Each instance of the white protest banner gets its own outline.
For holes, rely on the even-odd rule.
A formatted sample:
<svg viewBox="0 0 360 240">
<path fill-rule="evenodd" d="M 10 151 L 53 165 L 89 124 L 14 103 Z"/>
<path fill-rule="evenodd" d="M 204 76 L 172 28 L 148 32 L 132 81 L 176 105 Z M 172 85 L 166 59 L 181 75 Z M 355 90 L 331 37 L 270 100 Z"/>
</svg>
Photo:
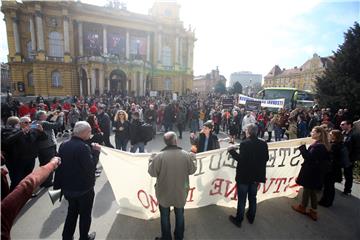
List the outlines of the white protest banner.
<svg viewBox="0 0 360 240">
<path fill-rule="evenodd" d="M 239 104 L 241 104 L 245 105 L 247 100 L 256 101 L 262 102 L 261 103 L 261 107 L 278 108 L 283 108 L 285 103 L 285 98 L 277 99 L 260 99 L 249 97 L 245 95 L 239 94 Z"/>
<path fill-rule="evenodd" d="M 142 219 L 150 219 L 159 217 L 158 202 L 156 198 L 154 186 L 157 180 L 149 176 L 148 171 L 148 160 L 151 154 L 147 153 L 134 154 L 104 147 L 102 147 L 102 152 L 100 156 L 100 160 L 114 193 L 116 200 L 120 207 L 118 213 Z M 213 204 L 221 206 L 237 208 L 237 195 L 235 178 L 236 168 L 236 161 L 227 154 L 227 150 L 224 148 L 197 154 L 196 161 L 197 170 L 195 174 L 190 177 L 190 188 L 185 208 L 196 208 Z M 303 138 L 294 140 L 271 143 L 268 144 L 269 148 L 269 160 L 267 164 L 266 175 L 266 182 L 259 185 L 257 198 L 258 202 L 271 198 L 287 196 L 288 197 L 295 197 L 300 187 L 294 182 L 300 170 L 303 159 L 298 148 L 301 142 L 311 143 L 311 138 Z"/>
</svg>

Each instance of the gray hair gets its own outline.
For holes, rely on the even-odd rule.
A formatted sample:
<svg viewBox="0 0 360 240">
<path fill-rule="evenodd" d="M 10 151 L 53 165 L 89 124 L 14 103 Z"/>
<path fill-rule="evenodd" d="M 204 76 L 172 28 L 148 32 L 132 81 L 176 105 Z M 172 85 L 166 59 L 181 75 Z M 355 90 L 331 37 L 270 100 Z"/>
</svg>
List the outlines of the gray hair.
<svg viewBox="0 0 360 240">
<path fill-rule="evenodd" d="M 37 111 L 35 117 L 36 120 L 40 120 L 41 115 L 46 115 L 47 114 L 46 111 L 40 110 L 41 111 Z"/>
<path fill-rule="evenodd" d="M 86 130 L 91 129 L 91 128 L 90 124 L 86 121 L 80 121 L 76 122 L 73 130 L 73 134 L 74 136 L 78 136 L 83 132 Z"/>
<path fill-rule="evenodd" d="M 251 138 L 252 137 L 257 137 L 258 129 L 257 125 L 253 123 L 249 123 L 251 124 L 247 124 L 245 127 L 247 131 Z"/>
<path fill-rule="evenodd" d="M 177 136 L 175 132 L 171 131 L 167 132 L 164 135 L 164 141 L 167 146 L 177 145 Z"/>
<path fill-rule="evenodd" d="M 24 116 L 20 118 L 20 123 L 27 122 L 25 121 L 31 122 L 31 121 L 30 117 L 26 116 Z"/>
</svg>

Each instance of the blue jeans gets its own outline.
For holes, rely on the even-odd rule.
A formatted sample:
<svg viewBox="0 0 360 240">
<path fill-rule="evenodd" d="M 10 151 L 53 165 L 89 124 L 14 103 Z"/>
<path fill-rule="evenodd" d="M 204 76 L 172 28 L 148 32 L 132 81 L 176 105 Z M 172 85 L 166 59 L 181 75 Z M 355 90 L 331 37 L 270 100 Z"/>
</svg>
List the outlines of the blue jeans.
<svg viewBox="0 0 360 240">
<path fill-rule="evenodd" d="M 274 128 L 275 134 L 275 141 L 281 141 L 282 129 L 280 127 L 276 127 Z"/>
<path fill-rule="evenodd" d="M 122 138 L 118 136 L 115 136 L 115 140 L 116 148 L 117 149 L 124 151 L 128 150 L 127 149 L 128 139 Z"/>
<path fill-rule="evenodd" d="M 257 193 L 258 183 L 245 184 L 241 184 L 237 183 L 237 189 L 238 199 L 237 212 L 236 217 L 237 221 L 242 222 L 244 216 L 246 201 L 247 196 L 248 198 L 249 204 L 249 208 L 247 214 L 248 218 L 253 220 L 255 218 L 257 201 L 256 197 Z"/>
<path fill-rule="evenodd" d="M 161 230 L 162 234 L 161 239 L 167 240 L 171 240 L 172 238 L 171 233 L 170 212 L 170 207 L 166 208 L 167 207 L 163 207 L 159 204 L 160 213 L 161 221 Z M 174 235 L 176 240 L 182 240 L 184 237 L 184 230 L 185 226 L 184 215 L 184 208 L 175 208 L 174 206 L 175 218 L 175 228 Z"/>
<path fill-rule="evenodd" d="M 131 153 L 135 153 L 137 150 L 138 149 L 139 149 L 139 153 L 144 153 L 145 147 L 145 146 L 144 142 L 139 142 L 133 145 L 132 146 L 130 150 Z"/>
</svg>

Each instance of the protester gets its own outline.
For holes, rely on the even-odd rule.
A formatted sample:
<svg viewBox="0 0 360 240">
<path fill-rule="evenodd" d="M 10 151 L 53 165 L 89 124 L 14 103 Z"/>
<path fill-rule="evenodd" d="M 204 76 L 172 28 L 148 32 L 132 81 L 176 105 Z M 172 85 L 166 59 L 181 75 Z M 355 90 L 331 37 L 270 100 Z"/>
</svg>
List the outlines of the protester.
<svg viewBox="0 0 360 240">
<path fill-rule="evenodd" d="M 130 139 L 131 147 L 130 152 L 135 153 L 139 148 L 139 153 L 143 153 L 145 150 L 145 143 L 143 139 L 142 138 L 141 127 L 142 123 L 139 119 L 139 117 L 140 117 L 138 112 L 134 112 L 132 115 L 132 120 L 130 124 Z"/>
<path fill-rule="evenodd" d="M 72 103 L 71 108 L 68 114 L 68 121 L 71 127 L 71 129 L 73 129 L 75 125 L 75 123 L 79 121 L 81 116 L 80 117 L 80 113 L 78 109 L 74 103 L 73 105 Z"/>
<path fill-rule="evenodd" d="M 311 138 L 315 140 L 315 141 L 307 150 L 305 144 L 302 144 L 299 149 L 304 160 L 297 179 L 296 183 L 303 186 L 302 202 L 297 205 L 292 205 L 292 208 L 299 213 L 306 214 L 316 222 L 318 218 L 317 209 L 318 202 L 317 201 L 317 192 L 321 190 L 324 182 L 324 175 L 328 172 L 330 163 L 330 157 L 329 153 L 330 147 L 326 131 L 320 126 L 315 126 L 311 132 Z M 308 213 L 306 210 L 310 198 L 311 200 L 311 207 Z"/>
<path fill-rule="evenodd" d="M 215 134 L 213 134 L 213 130 L 214 126 L 212 121 L 210 120 L 203 124 L 203 127 L 197 139 L 195 140 L 196 144 L 197 153 L 208 151 L 221 148 L 220 147 L 219 140 Z"/>
<path fill-rule="evenodd" d="M 237 191 L 238 203 L 236 216 L 229 216 L 229 220 L 238 227 L 240 227 L 244 217 L 246 198 L 248 198 L 249 204 L 249 208 L 246 214 L 248 221 L 252 224 L 255 219 L 257 205 L 256 198 L 258 186 L 260 182 L 264 183 L 266 175 L 266 163 L 269 159 L 268 151 L 268 147 L 266 142 L 257 138 L 257 134 L 258 130 L 256 124 L 248 124 L 245 128 L 245 132 L 246 140 L 240 143 L 239 153 L 234 149 L 238 148 L 234 145 L 228 148 L 230 155 L 237 161 L 236 174 Z"/>
<path fill-rule="evenodd" d="M 352 190 L 353 180 L 353 170 L 355 163 L 355 162 L 360 160 L 360 134 L 355 133 L 352 127 L 353 126 L 351 121 L 347 120 L 341 122 L 340 126 L 343 131 L 344 136 L 344 140 L 345 146 L 346 146 L 349 153 L 349 157 L 351 165 L 347 167 L 344 168 L 345 185 L 344 189 L 343 194 L 348 195 L 350 195 Z"/>
<path fill-rule="evenodd" d="M 31 173 L 35 165 L 35 160 L 38 154 L 39 141 L 47 139 L 47 136 L 43 130 L 42 126 L 39 124 L 33 124 L 30 126 L 31 122 L 30 118 L 25 116 L 25 117 L 20 118 L 20 129 L 13 134 L 6 138 L 4 143 L 8 152 L 10 153 L 11 158 L 7 158 L 6 165 L 8 169 L 11 182 L 10 190 L 12 191 L 17 185 L 21 180 Z"/>
<path fill-rule="evenodd" d="M 330 171 L 325 175 L 324 183 L 324 187 L 322 196 L 318 204 L 325 207 L 330 207 L 333 203 L 335 195 L 335 182 L 342 182 L 342 169 L 341 171 L 342 166 L 349 166 L 350 164 L 347 150 L 343 143 L 343 136 L 339 130 L 332 130 L 329 135 L 330 139 L 331 147 L 330 153 L 331 163 Z"/>
<path fill-rule="evenodd" d="M 105 146 L 112 148 L 114 148 L 112 144 L 110 142 L 110 135 L 111 121 L 109 116 L 106 112 L 105 114 L 105 105 L 101 104 L 98 107 L 97 115 L 96 115 L 99 125 L 100 128 L 103 135 Z"/>
<path fill-rule="evenodd" d="M 244 134 L 242 138 L 245 139 L 246 137 L 245 133 L 246 131 L 246 127 L 247 125 L 252 123 L 256 124 L 257 123 L 256 118 L 255 118 L 253 113 L 251 111 L 247 111 L 246 114 L 243 119 L 242 124 L 242 130 L 243 134 Z"/>
<path fill-rule="evenodd" d="M 155 109 L 154 110 L 154 105 L 152 104 L 150 104 L 149 107 L 150 108 L 145 111 L 145 122 L 152 125 L 153 129 L 153 135 L 155 138 L 156 132 L 156 127 L 157 113 Z"/>
<path fill-rule="evenodd" d="M 186 109 L 181 105 L 180 104 L 176 113 L 176 125 L 178 129 L 179 133 L 179 139 L 182 139 L 182 134 L 185 127 L 186 117 Z"/>
<path fill-rule="evenodd" d="M 91 128 L 88 122 L 80 121 L 74 125 L 73 135 L 71 139 L 61 144 L 59 149 L 59 153 L 62 163 L 56 171 L 54 183 L 54 189 L 61 189 L 62 193 L 69 203 L 67 216 L 66 218 L 62 235 L 64 240 L 68 240 L 73 239 L 73 235 L 75 231 L 78 215 L 80 215 L 79 227 L 80 229 L 80 240 L 91 239 L 95 239 L 95 231 L 88 235 L 91 223 L 91 215 L 94 197 L 95 173 L 96 164 L 95 160 L 99 155 L 100 145 L 94 143 L 91 149 L 85 141 L 89 139 L 91 135 Z"/>
<path fill-rule="evenodd" d="M 127 145 L 129 140 L 130 134 L 130 124 L 128 121 L 128 117 L 127 113 L 123 110 L 119 110 L 116 114 L 114 120 L 114 126 L 113 126 L 115 134 L 115 139 L 116 149 L 122 150 L 123 151 L 127 151 Z"/>
<path fill-rule="evenodd" d="M 42 127 L 47 136 L 47 140 L 39 141 L 39 150 L 38 155 L 40 166 L 46 165 L 56 154 L 57 142 L 54 131 L 59 128 L 63 125 L 63 112 L 55 112 L 55 116 L 56 120 L 55 122 L 51 122 L 47 121 L 47 113 L 44 111 L 38 111 L 36 114 L 36 119 L 37 123 L 41 124 Z M 42 187 L 49 187 L 53 185 L 53 173 L 50 173 L 48 178 L 42 185 Z"/>
<path fill-rule="evenodd" d="M 90 146 L 93 144 L 91 143 L 96 143 L 100 145 L 104 145 L 104 138 L 98 123 L 96 115 L 92 114 L 89 114 L 87 120 L 91 128 L 91 135 L 89 139 L 85 142 Z M 97 167 L 99 160 L 99 159 L 95 157 L 95 166 L 96 164 L 95 176 L 98 177 L 101 175 L 102 170 L 98 167 Z"/>
<path fill-rule="evenodd" d="M 1 204 L 1 240 L 10 240 L 11 238 L 10 234 L 12 226 L 13 226 L 15 219 L 23 207 L 31 197 L 33 192 L 39 187 L 57 167 L 60 163 L 60 158 L 54 156 L 49 163 L 43 166 L 38 168 L 33 172 L 24 178 L 6 198 L 2 199 Z"/>
<path fill-rule="evenodd" d="M 149 161 L 148 173 L 153 177 L 158 178 L 155 186 L 156 196 L 159 203 L 161 222 L 161 238 L 154 238 L 157 239 L 163 239 L 167 240 L 172 239 L 170 220 L 170 207 L 173 206 L 174 208 L 176 222 L 175 226 L 174 235 L 175 239 L 183 240 L 184 236 L 185 225 L 184 214 L 184 208 L 190 187 L 189 178 L 188 176 L 194 174 L 196 170 L 195 157 L 196 156 L 183 150 L 177 146 L 177 137 L 175 132 L 168 132 L 164 134 L 164 141 L 166 146 L 160 153 L 152 155 Z"/>
</svg>

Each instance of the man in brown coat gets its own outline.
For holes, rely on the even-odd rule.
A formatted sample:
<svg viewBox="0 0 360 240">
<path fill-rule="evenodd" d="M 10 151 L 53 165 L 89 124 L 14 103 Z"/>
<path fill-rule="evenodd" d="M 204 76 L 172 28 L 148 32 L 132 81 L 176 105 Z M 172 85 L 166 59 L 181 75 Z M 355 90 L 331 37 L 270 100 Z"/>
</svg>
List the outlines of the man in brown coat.
<svg viewBox="0 0 360 240">
<path fill-rule="evenodd" d="M 185 151 L 177 146 L 177 136 L 175 132 L 168 132 L 164 134 L 164 141 L 166 146 L 160 153 L 152 155 L 149 161 L 149 166 L 148 171 L 150 176 L 158 178 L 155 186 L 156 194 L 159 204 L 161 219 L 161 227 L 162 237 L 157 239 L 172 239 L 171 235 L 170 214 L 170 207 L 173 206 L 175 212 L 176 222 L 174 234 L 176 239 L 183 239 L 185 226 L 184 219 L 184 208 L 189 188 L 189 175 L 194 174 L 196 170 L 195 160 L 195 155 Z"/>
</svg>

